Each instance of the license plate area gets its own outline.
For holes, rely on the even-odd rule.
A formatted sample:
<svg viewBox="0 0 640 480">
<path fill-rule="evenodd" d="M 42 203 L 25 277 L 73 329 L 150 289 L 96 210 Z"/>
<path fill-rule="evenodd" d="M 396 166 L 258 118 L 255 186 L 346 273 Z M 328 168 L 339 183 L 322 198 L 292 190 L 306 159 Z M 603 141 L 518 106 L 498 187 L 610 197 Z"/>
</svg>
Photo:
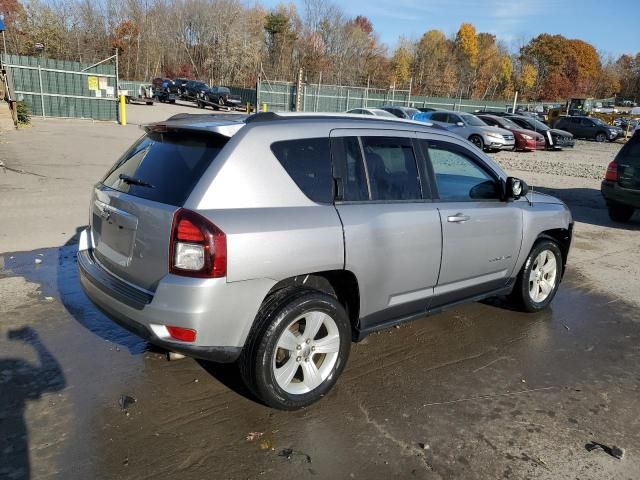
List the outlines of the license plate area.
<svg viewBox="0 0 640 480">
<path fill-rule="evenodd" d="M 127 267 L 131 262 L 138 221 L 136 216 L 95 199 L 92 214 L 92 223 L 96 245 L 96 249 L 100 257 L 105 257 L 108 261 L 123 267 Z"/>
</svg>

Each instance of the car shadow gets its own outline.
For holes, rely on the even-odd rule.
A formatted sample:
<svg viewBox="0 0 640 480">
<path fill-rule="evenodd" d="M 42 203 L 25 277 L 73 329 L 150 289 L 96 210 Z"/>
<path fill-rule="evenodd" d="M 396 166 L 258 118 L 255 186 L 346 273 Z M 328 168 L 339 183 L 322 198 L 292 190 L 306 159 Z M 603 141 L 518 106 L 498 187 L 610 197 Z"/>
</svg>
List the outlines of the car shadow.
<svg viewBox="0 0 640 480">
<path fill-rule="evenodd" d="M 72 317 L 83 327 L 102 338 L 128 350 L 132 355 L 139 355 L 148 350 L 148 342 L 116 324 L 98 308 L 91 301 L 81 287 L 77 264 L 77 251 L 80 234 L 87 226 L 76 227 L 74 235 L 67 240 L 64 246 L 57 249 L 58 264 L 56 271 L 56 292 L 59 296 L 62 304 Z"/>
<path fill-rule="evenodd" d="M 45 393 L 58 392 L 65 388 L 66 382 L 60 365 L 40 339 L 36 331 L 29 326 L 20 329 L 8 331 L 8 340 L 23 343 L 35 351 L 38 362 L 33 363 L 21 358 L 0 358 L 0 478 L 30 479 L 29 435 L 24 416 L 28 401 L 38 400 Z"/>
<path fill-rule="evenodd" d="M 605 202 L 599 190 L 591 188 L 553 188 L 536 186 L 532 187 L 533 191 L 548 194 L 558 198 L 565 202 L 570 209 L 574 220 L 583 223 L 615 229 L 634 230 L 640 230 L 640 212 L 636 211 L 632 218 L 627 223 L 616 222 L 610 219 Z"/>
</svg>

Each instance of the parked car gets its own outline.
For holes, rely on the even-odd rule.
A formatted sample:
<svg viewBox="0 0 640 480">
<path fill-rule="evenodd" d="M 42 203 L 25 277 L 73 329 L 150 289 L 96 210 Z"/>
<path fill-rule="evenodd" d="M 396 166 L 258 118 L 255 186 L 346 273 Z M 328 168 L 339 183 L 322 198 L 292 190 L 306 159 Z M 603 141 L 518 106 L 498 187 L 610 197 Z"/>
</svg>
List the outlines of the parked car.
<svg viewBox="0 0 640 480">
<path fill-rule="evenodd" d="M 476 116 L 468 113 L 442 110 L 421 113 L 414 115 L 414 120 L 426 122 L 432 122 L 468 140 L 481 150 L 512 150 L 515 146 L 515 142 L 513 133 L 507 130 L 488 125 Z"/>
<path fill-rule="evenodd" d="M 547 150 L 559 150 L 567 147 L 572 148 L 576 144 L 572 134 L 563 130 L 553 129 L 536 119 L 526 116 L 516 116 L 512 115 L 505 118 L 508 118 L 521 127 L 527 129 L 540 133 L 544 136 Z"/>
<path fill-rule="evenodd" d="M 212 87 L 201 94 L 201 98 L 207 102 L 212 103 L 221 107 L 237 108 L 241 106 L 242 101 L 240 95 L 232 95 L 230 89 L 226 87 Z"/>
<path fill-rule="evenodd" d="M 565 116 L 558 119 L 555 123 L 553 128 L 564 130 L 570 132 L 577 138 L 595 139 L 598 143 L 607 141 L 612 142 L 625 135 L 623 129 L 617 126 L 609 125 L 597 118 L 582 116 Z"/>
<path fill-rule="evenodd" d="M 183 95 L 186 88 L 186 85 L 189 80 L 182 78 L 176 78 L 173 82 L 172 90 L 171 91 L 179 97 Z"/>
<path fill-rule="evenodd" d="M 345 113 L 356 114 L 367 115 L 383 117 L 390 118 L 398 118 L 394 114 L 382 109 L 374 108 L 356 108 L 348 111 Z"/>
<path fill-rule="evenodd" d="M 391 113 L 399 118 L 406 119 L 412 119 L 415 114 L 420 113 L 420 111 L 416 109 L 411 107 L 399 106 L 383 106 L 382 109 Z"/>
<path fill-rule="evenodd" d="M 601 185 L 601 192 L 606 202 L 610 218 L 618 222 L 625 222 L 629 221 L 635 210 L 640 208 L 640 131 L 636 131 L 629 141 L 620 150 L 613 161 L 608 165 L 604 180 Z"/>
<path fill-rule="evenodd" d="M 200 81 L 194 80 L 189 80 L 185 85 L 182 97 L 194 101 L 207 91 L 209 90 L 209 86 L 205 83 Z"/>
<path fill-rule="evenodd" d="M 175 103 L 176 99 L 176 95 L 172 91 L 173 85 L 173 81 L 169 79 L 163 79 L 159 86 L 153 88 L 153 95 L 156 100 L 165 103 Z"/>
<path fill-rule="evenodd" d="M 456 135 L 415 123 L 364 116 L 264 113 L 248 117 L 245 121 L 181 116 L 145 128 L 146 132 L 93 188 L 89 228 L 81 234 L 78 258 L 81 284 L 93 302 L 120 324 L 163 348 L 218 362 L 238 361 L 241 377 L 255 395 L 273 408 L 294 409 L 316 402 L 332 388 L 347 362 L 352 340 L 360 340 L 372 332 L 443 310 L 447 306 L 505 294 L 524 311 L 537 312 L 548 306 L 560 285 L 571 240 L 573 223 L 568 207 L 551 196 L 529 192 L 525 182 L 507 175 L 493 160 Z"/>
<path fill-rule="evenodd" d="M 516 150 L 530 151 L 535 150 L 542 150 L 546 147 L 544 136 L 534 131 L 530 130 L 524 129 L 512 121 L 508 118 L 490 115 L 477 114 L 478 117 L 488 125 L 511 131 L 514 136 Z"/>
</svg>

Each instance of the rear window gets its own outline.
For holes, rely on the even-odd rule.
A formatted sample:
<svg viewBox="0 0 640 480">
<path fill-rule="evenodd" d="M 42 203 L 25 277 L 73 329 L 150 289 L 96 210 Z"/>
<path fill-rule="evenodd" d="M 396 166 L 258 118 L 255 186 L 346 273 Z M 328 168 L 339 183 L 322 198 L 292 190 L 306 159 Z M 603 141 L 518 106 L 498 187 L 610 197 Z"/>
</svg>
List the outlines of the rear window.
<svg viewBox="0 0 640 480">
<path fill-rule="evenodd" d="M 333 185 L 329 142 L 328 138 L 309 138 L 276 142 L 271 145 L 271 150 L 280 163 L 297 185 L 309 199 L 319 203 L 333 203 Z"/>
<path fill-rule="evenodd" d="M 227 137 L 210 133 L 203 133 L 179 131 L 160 132 L 150 132 L 135 143 L 110 170 L 102 181 L 104 185 L 115 190 L 145 199 L 178 206 L 182 206 L 204 172 L 227 142 Z"/>
<path fill-rule="evenodd" d="M 622 148 L 616 157 L 616 161 L 618 165 L 618 176 L 620 185 L 626 188 L 640 189 L 640 133 L 635 133 L 632 137 Z"/>
</svg>

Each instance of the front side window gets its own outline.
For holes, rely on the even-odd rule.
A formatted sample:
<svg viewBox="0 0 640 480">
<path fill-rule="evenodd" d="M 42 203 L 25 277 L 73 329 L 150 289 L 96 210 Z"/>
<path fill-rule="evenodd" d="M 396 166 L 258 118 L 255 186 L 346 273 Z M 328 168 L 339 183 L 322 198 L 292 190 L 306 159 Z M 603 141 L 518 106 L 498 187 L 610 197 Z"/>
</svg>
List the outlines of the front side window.
<svg viewBox="0 0 640 480">
<path fill-rule="evenodd" d="M 497 184 L 493 177 L 478 164 L 469 153 L 459 146 L 445 142 L 424 140 L 433 169 L 435 175 L 439 196 L 442 201 L 454 202 L 465 201 L 477 201 L 495 199 L 499 199 Z"/>
<path fill-rule="evenodd" d="M 271 150 L 280 163 L 297 185 L 309 199 L 319 203 L 333 203 L 333 184 L 329 142 L 328 138 L 308 138 L 275 142 L 271 146 Z"/>
<path fill-rule="evenodd" d="M 413 200 L 422 198 L 416 161 L 411 141 L 407 138 L 389 137 L 363 137 L 362 141 L 369 179 L 372 200 Z"/>
</svg>

